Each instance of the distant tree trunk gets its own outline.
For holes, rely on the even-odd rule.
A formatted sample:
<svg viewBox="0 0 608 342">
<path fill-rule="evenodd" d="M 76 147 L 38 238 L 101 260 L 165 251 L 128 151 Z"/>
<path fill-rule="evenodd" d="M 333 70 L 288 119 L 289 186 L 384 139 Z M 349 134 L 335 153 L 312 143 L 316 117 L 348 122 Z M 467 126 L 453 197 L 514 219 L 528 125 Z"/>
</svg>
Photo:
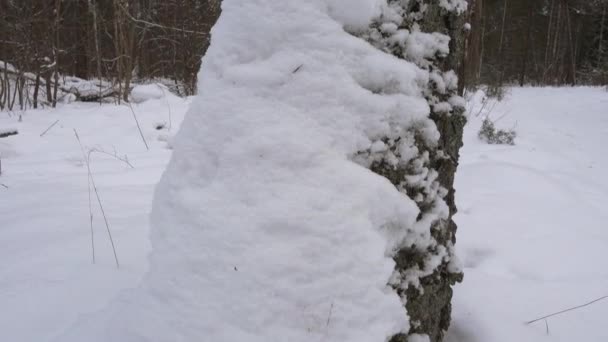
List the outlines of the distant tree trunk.
<svg viewBox="0 0 608 342">
<path fill-rule="evenodd" d="M 52 101 L 52 91 L 51 74 L 52 76 L 51 70 L 50 70 L 46 67 L 43 71 L 43 77 L 45 81 L 45 89 L 46 93 L 47 103 L 51 103 Z"/>
<path fill-rule="evenodd" d="M 469 2 L 469 8 L 471 25 L 471 31 L 469 34 L 466 55 L 466 60 L 465 83 L 466 86 L 475 85 L 479 84 L 481 71 L 483 48 L 483 0 L 474 0 Z"/>
<path fill-rule="evenodd" d="M 528 8 L 527 30 L 525 40 L 524 52 L 522 55 L 522 68 L 520 74 L 520 81 L 519 79 L 520 87 L 524 85 L 526 77 L 526 72 L 529 55 L 531 35 L 532 21 L 532 16 L 533 8 Z"/>
<path fill-rule="evenodd" d="M 505 67 L 504 48 L 504 44 L 505 28 L 507 12 L 508 0 L 504 0 L 503 11 L 501 25 L 500 37 L 499 50 L 499 65 L 500 69 L 499 76 L 498 87 L 502 87 L 504 80 Z"/>
<path fill-rule="evenodd" d="M 38 97 L 40 85 L 40 72 L 38 72 L 37 74 L 36 72 L 36 77 L 35 81 L 33 97 L 33 108 L 36 109 L 37 109 L 38 105 Z"/>
<path fill-rule="evenodd" d="M 99 84 L 99 99 L 100 105 L 102 102 L 102 79 L 101 56 L 99 44 L 99 37 L 97 17 L 97 8 L 95 4 L 93 4 L 92 0 L 88 0 L 88 8 L 93 18 L 93 24 L 92 22 L 94 41 L 95 51 L 96 71 Z"/>
<path fill-rule="evenodd" d="M 52 107 L 55 108 L 57 101 L 57 96 L 59 84 L 59 57 L 60 51 L 59 47 L 60 41 L 60 32 L 61 10 L 61 0 L 55 0 L 55 12 L 54 33 L 53 54 L 54 58 L 53 67 L 54 81 L 54 85 L 52 97 Z"/>
<path fill-rule="evenodd" d="M 573 38 L 572 33 L 572 28 L 570 12 L 570 8 L 566 5 L 567 26 L 569 43 L 570 59 L 569 67 L 569 72 L 571 76 L 569 81 L 571 85 L 576 85 L 576 67 L 575 50 Z"/>
<path fill-rule="evenodd" d="M 554 85 L 559 75 L 558 72 L 558 62 L 559 58 L 558 51 L 558 46 L 561 28 L 561 15 L 562 9 L 561 4 L 561 0 L 557 4 L 557 17 L 555 25 L 555 33 L 553 39 L 552 58 L 550 64 L 553 72 L 553 76 L 551 82 Z"/>
<path fill-rule="evenodd" d="M 544 59 L 543 82 L 543 83 L 547 83 L 547 79 L 550 67 L 549 66 L 550 57 L 549 56 L 551 38 L 551 34 L 553 17 L 554 6 L 555 0 L 552 0 L 549 15 L 549 19 L 547 28 L 546 43 Z"/>
<path fill-rule="evenodd" d="M 597 64 L 599 68 L 603 65 L 602 61 L 604 53 L 603 42 L 604 38 L 603 36 L 605 27 L 606 13 L 606 9 L 608 5 L 604 4 L 602 14 L 600 26 L 599 37 Z"/>
</svg>

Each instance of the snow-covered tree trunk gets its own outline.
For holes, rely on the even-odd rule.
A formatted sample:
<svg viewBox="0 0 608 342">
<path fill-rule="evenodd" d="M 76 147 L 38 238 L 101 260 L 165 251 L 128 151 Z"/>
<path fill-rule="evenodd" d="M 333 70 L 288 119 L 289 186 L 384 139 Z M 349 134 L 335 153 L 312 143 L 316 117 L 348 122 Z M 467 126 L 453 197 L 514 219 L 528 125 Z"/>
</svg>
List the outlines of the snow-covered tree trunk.
<svg viewBox="0 0 608 342">
<path fill-rule="evenodd" d="M 462 85 L 458 83 L 455 72 L 462 67 L 465 33 L 464 13 L 467 5 L 466 1 L 454 0 L 415 0 L 409 1 L 393 0 L 388 2 L 399 17 L 390 18 L 384 15 L 365 36 L 373 45 L 398 57 L 413 62 L 421 68 L 429 72 L 430 81 L 425 96 L 431 109 L 430 116 L 440 134 L 438 141 L 428 141 L 423 138 L 428 127 L 423 126 L 415 128 L 404 136 L 387 136 L 384 140 L 390 151 L 385 158 L 375 160 L 371 165 L 371 170 L 385 177 L 400 190 L 416 201 L 420 210 L 418 222 L 429 227 L 432 243 L 424 245 L 417 244 L 415 238 L 401 246 L 395 256 L 396 272 L 391 284 L 397 291 L 405 304 L 411 325 L 408 335 L 399 334 L 393 338 L 393 342 L 406 341 L 409 335 L 427 335 L 431 342 L 441 341 L 450 324 L 451 312 L 452 285 L 463 280 L 463 274 L 454 253 L 455 234 L 457 227 L 452 218 L 456 212 L 454 183 L 465 122 L 463 100 L 458 95 Z M 400 159 L 399 143 L 413 133 L 417 155 L 407 163 L 396 164 L 391 161 L 395 155 Z M 447 206 L 446 213 L 440 213 L 443 206 Z M 421 51 L 421 43 L 425 51 Z"/>
<path fill-rule="evenodd" d="M 221 17 L 213 30 L 213 40 L 201 66 L 200 91 L 174 140 L 172 159 L 156 191 L 152 220 L 150 270 L 138 293 L 100 314 L 111 319 L 110 329 L 98 325 L 101 319 L 90 320 L 97 330 L 87 331 L 83 323 L 63 341 L 81 341 L 83 336 L 96 336 L 98 341 L 118 340 L 191 341 L 338 341 L 361 342 L 441 341 L 450 320 L 451 285 L 463 278 L 453 251 L 455 226 L 450 217 L 455 213 L 453 183 L 464 122 L 464 101 L 458 94 L 457 70 L 463 53 L 459 50 L 462 25 L 456 14 L 466 11 L 466 2 L 453 0 L 317 0 L 313 1 L 223 0 Z"/>
</svg>

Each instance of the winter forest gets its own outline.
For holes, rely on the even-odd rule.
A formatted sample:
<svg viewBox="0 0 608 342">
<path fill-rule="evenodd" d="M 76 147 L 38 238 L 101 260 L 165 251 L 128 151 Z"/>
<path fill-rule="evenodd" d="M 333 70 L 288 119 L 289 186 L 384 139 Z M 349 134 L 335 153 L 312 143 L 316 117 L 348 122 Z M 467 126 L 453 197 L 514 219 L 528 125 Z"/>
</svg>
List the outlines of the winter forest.
<svg viewBox="0 0 608 342">
<path fill-rule="evenodd" d="M 0 330 L 7 341 L 236 342 L 513 342 L 608 341 L 608 276 L 607 183 L 608 105 L 608 0 L 0 0 Z"/>
</svg>

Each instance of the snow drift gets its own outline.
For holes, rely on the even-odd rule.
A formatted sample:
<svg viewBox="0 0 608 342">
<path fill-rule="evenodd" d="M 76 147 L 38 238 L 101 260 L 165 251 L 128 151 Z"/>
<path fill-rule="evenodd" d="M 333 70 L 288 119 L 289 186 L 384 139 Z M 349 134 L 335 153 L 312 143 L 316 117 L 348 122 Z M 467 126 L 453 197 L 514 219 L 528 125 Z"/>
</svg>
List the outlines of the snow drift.
<svg viewBox="0 0 608 342">
<path fill-rule="evenodd" d="M 119 341 L 383 341 L 395 333 L 408 331 L 409 323 L 401 300 L 387 284 L 394 270 L 393 253 L 401 240 L 414 238 L 422 246 L 430 244 L 430 222 L 415 222 L 419 211 L 415 203 L 395 188 L 389 181 L 353 161 L 358 153 L 365 150 L 369 157 L 387 152 L 381 138 L 394 135 L 394 130 L 419 129 L 430 143 L 439 137 L 422 92 L 428 87 L 429 73 L 408 62 L 381 51 L 344 30 L 364 30 L 377 15 L 391 15 L 389 6 L 383 0 L 340 1 L 336 0 L 294 1 L 254 0 L 225 0 L 200 75 L 200 95 L 194 102 L 174 143 L 175 152 L 156 192 L 153 212 L 151 268 L 138 289 L 125 293 L 103 312 L 85 320 L 60 340 Z M 402 157 L 414 156 L 413 138 L 400 145 Z M 422 39 L 420 49 L 438 49 L 426 39 Z"/>
</svg>

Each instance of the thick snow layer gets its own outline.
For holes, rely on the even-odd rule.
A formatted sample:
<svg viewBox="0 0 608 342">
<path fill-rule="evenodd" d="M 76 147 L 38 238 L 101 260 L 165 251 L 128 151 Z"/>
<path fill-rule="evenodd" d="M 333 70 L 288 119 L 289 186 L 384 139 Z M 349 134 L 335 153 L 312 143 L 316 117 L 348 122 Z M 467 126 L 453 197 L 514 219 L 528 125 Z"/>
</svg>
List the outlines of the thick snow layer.
<svg viewBox="0 0 608 342">
<path fill-rule="evenodd" d="M 329 10 L 329 14 L 335 19 L 349 29 L 354 30 L 362 30 L 367 28 L 373 19 L 379 16 L 386 4 L 386 1 L 380 0 L 326 0 Z"/>
<path fill-rule="evenodd" d="M 152 83 L 154 84 L 136 85 L 131 91 L 131 100 L 136 103 L 141 103 L 153 99 L 160 99 L 164 98 L 169 91 L 166 86 L 159 83 Z"/>
<path fill-rule="evenodd" d="M 427 74 L 413 64 L 388 55 L 344 31 L 343 27 L 365 24 L 381 11 L 376 1 L 312 1 L 226 0 L 201 69 L 199 97 L 195 100 L 175 141 L 175 154 L 156 192 L 153 213 L 151 268 L 138 289 L 124 294 L 104 311 L 80 323 L 60 339 L 64 341 L 91 340 L 221 341 L 384 341 L 392 335 L 408 329 L 407 315 L 399 296 L 387 285 L 394 269 L 393 253 L 396 244 L 416 230 L 422 246 L 430 244 L 430 221 L 415 224 L 418 207 L 387 180 L 350 160 L 357 153 L 372 148 L 372 143 L 401 129 L 429 125 L 425 139 L 437 139 L 437 131 L 429 123 L 429 108 L 422 94 L 428 83 Z"/>
<path fill-rule="evenodd" d="M 598 342 L 608 341 L 608 332 L 605 327 L 608 314 L 608 300 L 555 317 L 526 326 L 524 322 L 585 303 L 608 294 L 608 233 L 606 229 L 608 194 L 608 155 L 605 151 L 608 141 L 608 93 L 600 88 L 516 88 L 511 90 L 507 99 L 491 107 L 490 119 L 497 120 L 496 127 L 515 128 L 518 134 L 515 146 L 488 145 L 478 140 L 477 133 L 487 109 L 479 117 L 475 115 L 481 107 L 479 103 L 474 106 L 466 132 L 456 183 L 459 212 L 455 218 L 459 226 L 457 248 L 465 266 L 465 281 L 455 288 L 453 324 L 446 342 L 575 341 Z"/>
</svg>

